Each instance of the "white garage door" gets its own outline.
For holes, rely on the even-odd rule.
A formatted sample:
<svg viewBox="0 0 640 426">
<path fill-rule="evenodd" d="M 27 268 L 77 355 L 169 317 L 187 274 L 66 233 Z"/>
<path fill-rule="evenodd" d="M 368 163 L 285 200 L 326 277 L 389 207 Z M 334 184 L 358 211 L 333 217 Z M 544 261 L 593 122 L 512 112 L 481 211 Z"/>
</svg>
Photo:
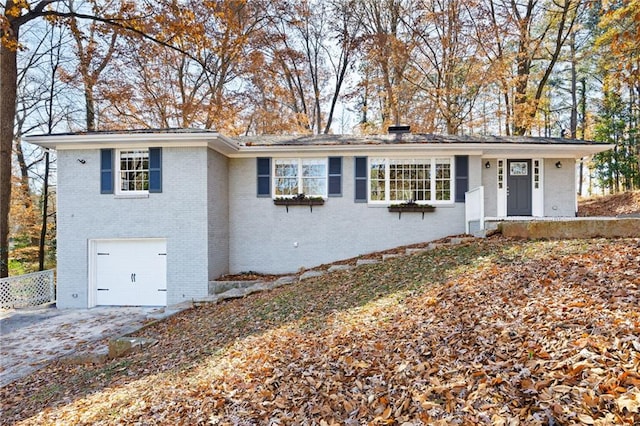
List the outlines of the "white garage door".
<svg viewBox="0 0 640 426">
<path fill-rule="evenodd" d="M 95 271 L 96 305 L 162 306 L 166 305 L 166 239 L 137 239 L 135 240 L 105 240 L 95 241 Z"/>
</svg>

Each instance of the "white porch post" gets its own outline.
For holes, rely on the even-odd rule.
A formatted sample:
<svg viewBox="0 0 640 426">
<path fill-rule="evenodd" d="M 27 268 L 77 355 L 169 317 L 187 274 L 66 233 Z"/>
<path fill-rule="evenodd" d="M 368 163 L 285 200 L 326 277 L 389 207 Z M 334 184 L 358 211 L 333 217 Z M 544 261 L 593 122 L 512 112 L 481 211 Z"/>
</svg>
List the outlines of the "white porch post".
<svg viewBox="0 0 640 426">
<path fill-rule="evenodd" d="M 507 190 L 506 167 L 506 159 L 497 159 L 497 217 L 503 217 L 507 216 Z"/>
<path fill-rule="evenodd" d="M 532 216 L 537 217 L 544 217 L 544 184 L 543 180 L 544 172 L 544 163 L 543 159 L 534 159 L 532 161 L 533 168 L 532 191 Z"/>
</svg>

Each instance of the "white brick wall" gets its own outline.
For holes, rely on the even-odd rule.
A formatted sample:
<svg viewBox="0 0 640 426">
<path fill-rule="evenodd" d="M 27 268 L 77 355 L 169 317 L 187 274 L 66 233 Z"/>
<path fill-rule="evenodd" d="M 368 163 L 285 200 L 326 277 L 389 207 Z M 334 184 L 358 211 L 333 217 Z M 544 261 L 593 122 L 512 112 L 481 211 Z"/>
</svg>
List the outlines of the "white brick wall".
<svg viewBox="0 0 640 426">
<path fill-rule="evenodd" d="M 208 186 L 207 190 L 208 206 L 208 252 L 209 264 L 208 273 L 209 279 L 214 279 L 228 272 L 229 268 L 229 204 L 228 200 L 229 192 L 228 178 L 229 174 L 228 166 L 229 162 L 227 158 L 212 150 L 208 150 Z"/>
<path fill-rule="evenodd" d="M 575 201 L 577 196 L 576 179 L 576 165 L 574 159 L 562 158 L 564 159 L 544 159 L 544 189 L 545 193 L 544 208 L 544 215 L 552 217 L 565 216 L 574 217 L 576 213 L 576 205 Z M 559 161 L 562 163 L 562 168 L 558 168 L 554 165 Z"/>
<path fill-rule="evenodd" d="M 163 192 L 143 198 L 129 199 L 118 198 L 112 194 L 100 194 L 100 150 L 60 150 L 58 154 L 58 307 L 87 307 L 88 289 L 88 241 L 92 239 L 137 238 L 167 238 L 167 298 L 169 304 L 207 295 L 207 281 L 226 273 L 236 273 L 250 270 L 268 273 L 284 273 L 392 247 L 426 241 L 464 232 L 464 205 L 460 203 L 437 207 L 435 213 L 404 213 L 399 220 L 398 214 L 388 212 L 386 207 L 354 202 L 354 157 L 343 156 L 343 197 L 330 197 L 323 206 L 314 206 L 312 213 L 307 206 L 290 206 L 288 214 L 284 206 L 275 206 L 271 198 L 257 198 L 256 193 L 256 158 L 229 159 L 205 147 L 181 148 L 164 147 L 163 152 Z M 546 159 L 544 168 L 545 216 L 574 215 L 575 172 L 572 160 L 563 160 L 563 169 L 555 168 L 556 159 Z M 477 156 L 469 158 L 469 187 L 473 188 L 482 183 L 485 187 L 487 216 L 495 215 L 496 160 L 492 160 L 492 169 L 484 169 L 484 159 Z"/>
<path fill-rule="evenodd" d="M 464 232 L 464 206 L 461 202 L 454 205 L 438 207 L 434 213 L 426 213 L 423 221 L 421 213 L 403 213 L 400 220 L 397 213 L 389 213 L 386 207 L 375 207 L 362 203 L 354 203 L 354 157 L 343 157 L 343 197 L 329 197 L 324 206 L 314 206 L 312 213 L 307 206 L 291 206 L 287 214 L 285 207 L 274 205 L 272 199 L 256 197 L 256 159 L 230 159 L 230 273 L 236 273 L 250 270 L 269 273 L 284 273 L 358 255 L 402 245 L 426 241 Z"/>
<path fill-rule="evenodd" d="M 485 201 L 484 199 L 485 216 L 493 217 L 497 216 L 497 189 L 498 181 L 497 176 L 498 160 L 494 159 L 486 160 L 486 159 L 481 160 L 482 180 L 482 184 L 484 188 Z M 489 160 L 491 168 L 486 169 L 484 165 Z M 473 187 L 469 188 L 473 190 Z"/>
<path fill-rule="evenodd" d="M 89 239 L 136 238 L 158 237 L 167 239 L 167 299 L 170 304 L 206 294 L 208 277 L 207 268 L 207 148 L 163 148 L 163 193 L 149 194 L 148 198 L 122 199 L 110 194 L 100 194 L 100 150 L 58 150 L 58 204 L 57 225 L 58 251 L 57 303 L 60 308 L 87 306 L 88 270 L 88 243 Z M 84 159 L 86 164 L 81 164 L 77 159 Z"/>
</svg>

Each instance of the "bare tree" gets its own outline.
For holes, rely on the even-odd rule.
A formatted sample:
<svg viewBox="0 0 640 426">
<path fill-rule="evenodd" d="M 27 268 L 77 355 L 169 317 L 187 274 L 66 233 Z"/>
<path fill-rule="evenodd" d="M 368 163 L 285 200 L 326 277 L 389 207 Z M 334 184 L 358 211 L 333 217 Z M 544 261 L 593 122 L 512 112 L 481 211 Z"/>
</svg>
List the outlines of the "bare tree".
<svg viewBox="0 0 640 426">
<path fill-rule="evenodd" d="M 357 49 L 361 45 L 361 40 L 362 19 L 356 8 L 357 0 L 336 0 L 331 4 L 332 14 L 332 32 L 337 42 L 337 59 L 333 51 L 325 47 L 326 52 L 333 71 L 334 83 L 328 115 L 323 133 L 328 134 L 332 125 L 335 108 L 343 87 L 348 69 L 352 66 L 355 60 Z"/>
<path fill-rule="evenodd" d="M 11 195 L 11 170 L 12 148 L 14 137 L 14 124 L 16 113 L 17 83 L 18 72 L 17 67 L 17 52 L 20 45 L 20 30 L 25 24 L 40 18 L 59 18 L 68 19 L 72 18 L 102 22 L 113 28 L 137 34 L 146 39 L 176 50 L 181 50 L 174 43 L 174 31 L 188 35 L 191 28 L 185 16 L 191 19 L 196 14 L 184 14 L 174 22 L 168 22 L 166 16 L 175 16 L 151 13 L 139 14 L 129 1 L 115 2 L 109 14 L 100 14 L 79 12 L 69 8 L 69 3 L 62 0 L 43 0 L 31 2 L 12 0 L 5 0 L 4 12 L 0 17 L 0 168 L 0 277 L 7 277 L 8 271 L 9 215 Z M 170 6 L 181 7 L 173 2 L 168 2 Z"/>
<path fill-rule="evenodd" d="M 367 58 L 376 67 L 383 93 L 381 98 L 383 127 L 389 124 L 401 124 L 403 116 L 400 104 L 411 102 L 409 94 L 413 91 L 405 91 L 404 84 L 406 84 L 405 75 L 409 68 L 410 60 L 416 44 L 415 33 L 406 27 L 406 22 L 412 15 L 413 6 L 409 0 L 359 0 L 359 10 L 363 17 L 363 23 L 365 43 Z"/>
<path fill-rule="evenodd" d="M 417 45 L 413 63 L 417 80 L 413 81 L 423 92 L 444 123 L 444 130 L 449 134 L 458 134 L 464 122 L 468 119 L 485 80 L 486 66 L 480 59 L 477 43 L 471 38 L 473 17 L 469 4 L 458 0 L 424 0 L 419 3 L 421 14 L 413 22 L 413 30 L 420 41 Z"/>
<path fill-rule="evenodd" d="M 85 104 L 86 122 L 86 129 L 90 131 L 97 129 L 94 93 L 95 87 L 100 77 L 116 51 L 119 33 L 109 28 L 106 24 L 96 21 L 90 21 L 85 29 L 81 27 L 76 17 L 70 17 L 66 21 L 75 42 L 78 61 L 77 69 L 82 81 Z M 69 10 L 76 10 L 74 0 L 69 0 Z M 104 13 L 106 10 L 97 10 L 97 13 Z"/>
</svg>

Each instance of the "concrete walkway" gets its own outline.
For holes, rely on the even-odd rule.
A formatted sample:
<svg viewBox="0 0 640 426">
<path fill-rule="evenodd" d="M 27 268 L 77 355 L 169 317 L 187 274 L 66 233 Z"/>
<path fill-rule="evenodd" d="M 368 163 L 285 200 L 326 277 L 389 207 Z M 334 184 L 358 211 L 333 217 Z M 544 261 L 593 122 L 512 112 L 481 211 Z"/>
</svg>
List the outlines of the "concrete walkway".
<svg viewBox="0 0 640 426">
<path fill-rule="evenodd" d="M 84 354 L 99 355 L 108 353 L 108 339 L 134 332 L 148 322 L 167 317 L 187 308 L 191 304 L 187 304 L 169 308 L 125 307 L 100 307 L 89 309 L 57 309 L 52 306 L 26 309 L 0 310 L 0 387 L 5 386 L 16 380 L 29 374 L 55 359 Z"/>
</svg>

